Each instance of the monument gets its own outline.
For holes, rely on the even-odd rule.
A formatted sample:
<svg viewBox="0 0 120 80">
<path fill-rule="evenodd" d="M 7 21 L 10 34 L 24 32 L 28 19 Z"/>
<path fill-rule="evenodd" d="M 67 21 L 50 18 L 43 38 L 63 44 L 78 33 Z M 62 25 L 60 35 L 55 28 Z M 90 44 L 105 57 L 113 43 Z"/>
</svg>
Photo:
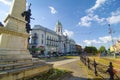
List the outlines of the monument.
<svg viewBox="0 0 120 80">
<path fill-rule="evenodd" d="M 7 17 L 4 22 L 5 22 L 5 24 L 4 28 L 1 28 L 0 33 L 0 59 L 16 58 L 16 59 L 20 58 L 18 59 L 23 58 L 21 59 L 26 58 L 32 58 L 32 57 L 29 53 L 28 49 L 27 48 L 27 40 L 29 36 L 28 32 L 27 34 L 26 31 L 26 24 L 25 17 L 21 16 L 22 12 L 26 10 L 26 0 L 13 0 L 13 3 L 10 11 L 8 16 Z"/>
<path fill-rule="evenodd" d="M 27 48 L 29 35 L 26 26 L 29 22 L 29 21 L 27 22 L 25 18 L 27 18 L 21 14 L 25 11 L 26 11 L 26 0 L 13 0 L 12 6 L 8 16 L 7 17 L 4 22 L 6 22 L 5 23 L 4 27 L 0 27 L 0 80 L 14 80 L 27 78 L 45 71 L 47 71 L 52 68 L 52 64 L 47 64 L 43 61 L 37 59 L 33 59 L 29 52 L 29 50 Z"/>
</svg>

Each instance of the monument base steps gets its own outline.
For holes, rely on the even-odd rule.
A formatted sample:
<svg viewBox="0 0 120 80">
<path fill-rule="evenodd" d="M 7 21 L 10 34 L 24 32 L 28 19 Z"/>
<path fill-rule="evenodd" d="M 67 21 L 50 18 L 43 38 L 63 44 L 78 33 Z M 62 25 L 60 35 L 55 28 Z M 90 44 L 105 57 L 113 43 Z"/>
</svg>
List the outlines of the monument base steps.
<svg viewBox="0 0 120 80">
<path fill-rule="evenodd" d="M 47 71 L 53 67 L 53 65 L 51 64 L 46 64 L 45 61 L 37 59 L 31 59 L 33 60 L 28 59 L 24 59 L 22 60 L 0 60 L 1 61 L 0 64 L 1 62 L 0 67 L 0 80 L 17 80 L 26 78 L 30 78 L 31 77 L 39 74 L 43 72 Z M 7 64 L 4 63 L 8 62 L 7 63 Z"/>
</svg>

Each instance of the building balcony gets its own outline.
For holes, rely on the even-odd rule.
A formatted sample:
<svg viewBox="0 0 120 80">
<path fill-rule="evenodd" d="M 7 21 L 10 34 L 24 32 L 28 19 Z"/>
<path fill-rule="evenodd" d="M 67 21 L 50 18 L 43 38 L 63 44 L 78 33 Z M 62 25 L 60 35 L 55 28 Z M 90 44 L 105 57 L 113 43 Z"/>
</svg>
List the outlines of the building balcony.
<svg viewBox="0 0 120 80">
<path fill-rule="evenodd" d="M 38 44 L 36 43 L 31 43 L 31 45 L 36 46 Z"/>
<path fill-rule="evenodd" d="M 52 39 L 48 38 L 47 39 L 47 40 L 52 41 Z"/>
<path fill-rule="evenodd" d="M 37 36 L 32 36 L 33 39 L 37 39 L 39 37 Z"/>
</svg>

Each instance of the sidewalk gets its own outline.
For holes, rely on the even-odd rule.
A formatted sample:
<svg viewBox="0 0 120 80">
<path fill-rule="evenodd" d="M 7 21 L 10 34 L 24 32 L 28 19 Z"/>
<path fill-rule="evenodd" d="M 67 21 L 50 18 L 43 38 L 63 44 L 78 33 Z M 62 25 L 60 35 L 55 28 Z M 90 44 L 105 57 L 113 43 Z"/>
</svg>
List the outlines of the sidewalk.
<svg viewBox="0 0 120 80">
<path fill-rule="evenodd" d="M 79 60 L 79 58 L 74 58 L 76 59 L 69 59 L 58 61 L 46 62 L 49 63 L 55 64 L 53 66 L 55 67 L 63 65 L 68 63 L 72 63 L 71 62 Z"/>
<path fill-rule="evenodd" d="M 50 63 L 53 63 L 55 68 L 67 70 L 72 72 L 71 75 L 69 75 L 65 76 L 62 80 L 87 80 L 87 73 L 85 69 L 82 68 L 85 66 L 81 66 L 84 64 L 78 62 L 80 62 L 79 56 L 78 58 L 74 59 L 65 60 L 52 62 Z M 81 64 L 81 65 L 80 66 L 80 64 Z"/>
</svg>

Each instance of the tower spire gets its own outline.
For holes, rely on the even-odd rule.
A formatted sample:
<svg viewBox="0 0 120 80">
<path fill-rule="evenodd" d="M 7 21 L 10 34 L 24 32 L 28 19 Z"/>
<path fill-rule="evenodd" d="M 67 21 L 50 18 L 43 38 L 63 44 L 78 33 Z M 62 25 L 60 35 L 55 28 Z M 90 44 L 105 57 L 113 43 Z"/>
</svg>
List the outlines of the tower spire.
<svg viewBox="0 0 120 80">
<path fill-rule="evenodd" d="M 60 21 L 58 20 L 55 26 L 55 32 L 59 35 L 63 35 L 62 30 L 62 25 Z"/>
</svg>

